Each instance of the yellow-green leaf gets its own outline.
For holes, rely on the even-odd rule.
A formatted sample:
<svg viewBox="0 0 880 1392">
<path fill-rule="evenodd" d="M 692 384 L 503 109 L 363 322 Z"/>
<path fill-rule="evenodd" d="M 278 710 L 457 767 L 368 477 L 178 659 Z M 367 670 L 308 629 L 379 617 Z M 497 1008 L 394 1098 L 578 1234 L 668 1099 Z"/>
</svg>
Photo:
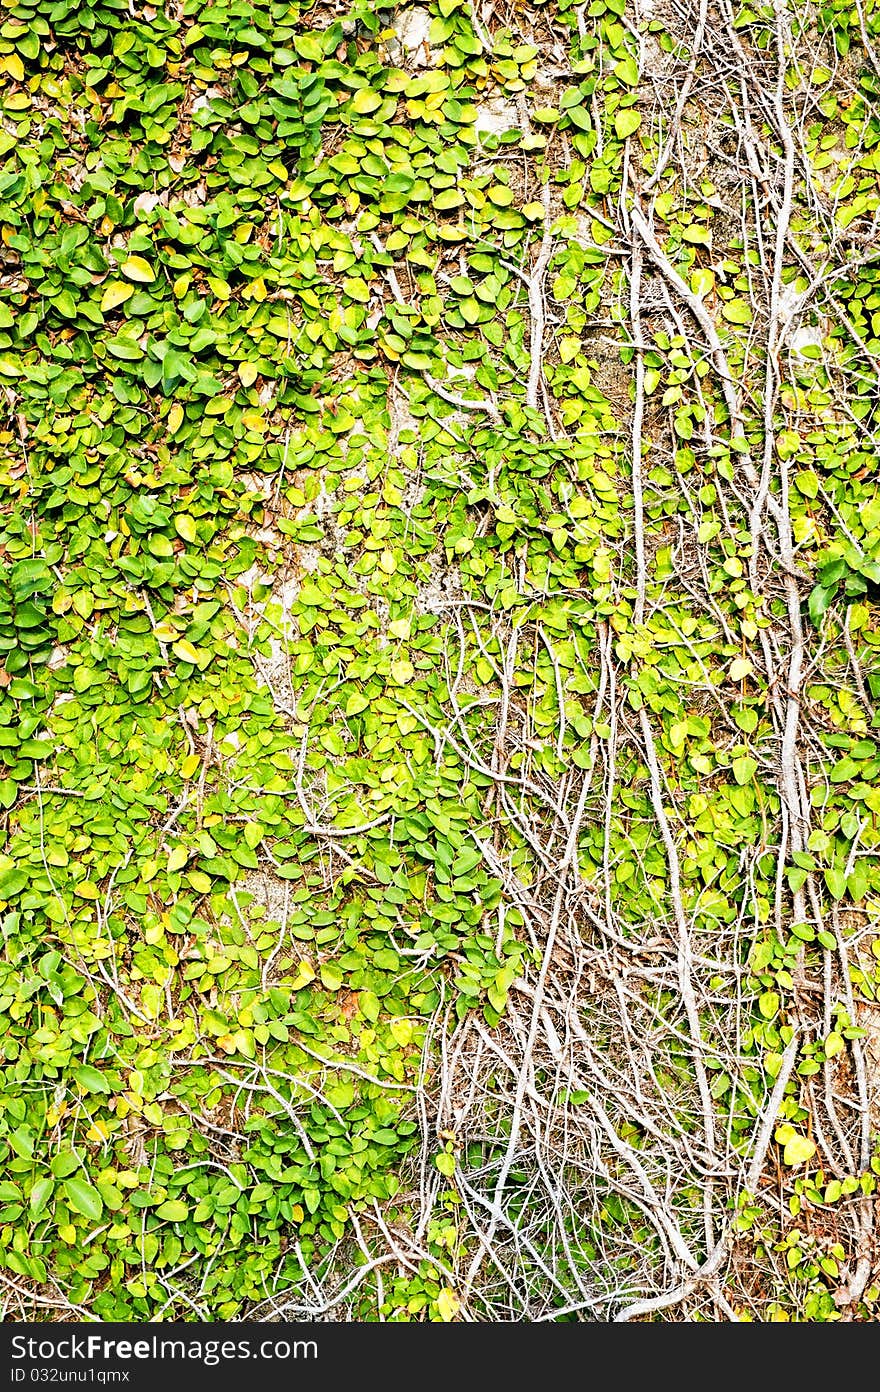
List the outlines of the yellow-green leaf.
<svg viewBox="0 0 880 1392">
<path fill-rule="evenodd" d="M 367 114 L 377 109 L 381 104 L 382 99 L 380 95 L 369 88 L 361 88 L 354 95 L 352 102 L 352 109 L 358 114 Z"/>
<path fill-rule="evenodd" d="M 615 116 L 615 132 L 618 138 L 625 139 L 636 131 L 641 123 L 641 115 L 635 109 L 629 108 L 618 112 Z"/>
<path fill-rule="evenodd" d="M 180 1222 L 185 1220 L 188 1215 L 188 1208 L 186 1204 L 178 1200 L 167 1200 L 156 1208 L 155 1212 L 157 1217 L 163 1220 Z"/>
<path fill-rule="evenodd" d="M 751 675 L 753 671 L 753 664 L 747 658 L 736 658 L 731 664 L 729 671 L 730 680 L 739 681 Z"/>
<path fill-rule="evenodd" d="M 399 1018 L 391 1021 L 390 1026 L 391 1033 L 395 1039 L 401 1046 L 405 1047 L 411 1042 L 413 1034 L 413 1026 L 409 1020 Z"/>
<path fill-rule="evenodd" d="M 186 756 L 181 765 L 181 771 L 182 777 L 186 780 L 191 779 L 200 766 L 201 760 L 198 753 L 193 753 Z"/>
<path fill-rule="evenodd" d="M 181 660 L 197 666 L 199 660 L 198 653 L 193 644 L 188 639 L 180 639 L 172 645 L 172 652 Z"/>
<path fill-rule="evenodd" d="M 825 1053 L 827 1058 L 831 1058 L 839 1054 L 843 1051 L 845 1046 L 843 1038 L 837 1031 L 829 1033 L 825 1042 Z"/>
<path fill-rule="evenodd" d="M 100 304 L 101 311 L 105 314 L 128 300 L 134 292 L 134 287 L 119 281 L 108 282 L 105 287 Z"/>
<path fill-rule="evenodd" d="M 189 857 L 189 851 L 185 846 L 179 845 L 172 848 L 168 855 L 167 870 L 169 874 L 181 869 L 186 864 Z"/>
<path fill-rule="evenodd" d="M 149 263 L 142 256 L 132 255 L 120 266 L 120 272 L 130 280 L 139 283 L 152 283 L 155 279 L 155 272 Z"/>
<path fill-rule="evenodd" d="M 445 1287 L 439 1293 L 437 1300 L 437 1309 L 442 1321 L 449 1322 L 454 1320 L 460 1307 L 460 1302 L 451 1288 Z"/>
<path fill-rule="evenodd" d="M 743 299 L 735 298 L 725 303 L 722 310 L 724 317 L 731 323 L 738 325 L 745 325 L 750 324 L 753 316 L 750 305 Z"/>
<path fill-rule="evenodd" d="M 794 1167 L 808 1162 L 816 1152 L 816 1144 L 808 1138 L 796 1134 L 784 1145 L 783 1160 L 787 1166 Z"/>
</svg>

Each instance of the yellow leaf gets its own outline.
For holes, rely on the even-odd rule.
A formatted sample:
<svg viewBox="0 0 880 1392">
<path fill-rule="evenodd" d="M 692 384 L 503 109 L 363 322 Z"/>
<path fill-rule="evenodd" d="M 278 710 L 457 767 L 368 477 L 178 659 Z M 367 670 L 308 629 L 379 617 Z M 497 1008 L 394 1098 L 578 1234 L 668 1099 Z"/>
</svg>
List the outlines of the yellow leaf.
<svg viewBox="0 0 880 1392">
<path fill-rule="evenodd" d="M 184 407 L 179 403 L 175 402 L 172 406 L 168 416 L 168 426 L 169 434 L 174 435 L 180 427 L 184 419 Z"/>
<path fill-rule="evenodd" d="M 691 278 L 690 287 L 694 294 L 701 296 L 711 293 L 715 286 L 715 276 L 713 270 L 706 268 L 696 268 L 692 273 Z"/>
<path fill-rule="evenodd" d="M 413 1027 L 410 1021 L 398 1018 L 393 1020 L 390 1025 L 391 1032 L 396 1041 L 402 1046 L 408 1045 L 411 1041 L 413 1033 Z"/>
<path fill-rule="evenodd" d="M 96 885 L 89 880 L 85 880 L 74 886 L 74 893 L 86 899 L 95 900 L 99 897 L 99 891 Z"/>
<path fill-rule="evenodd" d="M 415 674 L 413 665 L 409 661 L 404 659 L 394 663 L 391 666 L 390 673 L 393 681 L 398 685 L 405 685 L 411 681 Z"/>
<path fill-rule="evenodd" d="M 2 66 L 9 74 L 13 79 L 20 82 L 24 80 L 24 66 L 19 56 L 15 54 L 7 54 L 2 61 Z"/>
<path fill-rule="evenodd" d="M 563 336 L 558 341 L 559 352 L 563 362 L 567 364 L 573 360 L 581 350 L 582 346 L 582 342 L 579 338 L 572 336 Z"/>
<path fill-rule="evenodd" d="M 310 962 L 304 959 L 300 961 L 297 976 L 292 985 L 292 990 L 300 990 L 315 979 L 315 971 Z"/>
<path fill-rule="evenodd" d="M 460 1308 L 460 1301 L 450 1287 L 444 1287 L 439 1293 L 437 1300 L 437 1307 L 441 1320 L 445 1322 L 450 1322 L 454 1320 Z"/>
<path fill-rule="evenodd" d="M 146 983 L 142 989 L 141 994 L 141 1005 L 144 1012 L 149 1018 L 154 1020 L 158 1018 L 164 1003 L 164 993 L 159 986 L 153 983 Z"/>
<path fill-rule="evenodd" d="M 155 279 L 155 272 L 147 261 L 142 257 L 135 255 L 127 259 L 120 268 L 121 273 L 130 280 L 140 283 L 152 283 Z"/>
<path fill-rule="evenodd" d="M 267 298 L 267 289 L 263 277 L 258 277 L 244 285 L 242 292 L 242 298 L 246 300 L 253 299 L 259 303 L 263 301 Z"/>
<path fill-rule="evenodd" d="M 239 378 L 243 387 L 247 389 L 254 383 L 259 374 L 256 364 L 249 362 L 243 362 L 239 364 L 237 371 Z"/>
<path fill-rule="evenodd" d="M 615 118 L 615 132 L 619 139 L 625 139 L 634 133 L 639 127 L 641 123 L 641 115 L 630 107 L 618 112 Z"/>
<path fill-rule="evenodd" d="M 168 855 L 167 872 L 172 873 L 182 868 L 186 863 L 189 857 L 189 852 L 185 846 L 176 846 L 171 849 Z"/>
<path fill-rule="evenodd" d="M 803 1136 L 795 1135 L 787 1143 L 784 1148 L 783 1155 L 784 1163 L 788 1166 L 796 1166 L 804 1163 L 811 1159 L 816 1152 L 816 1144 L 811 1140 Z"/>
<path fill-rule="evenodd" d="M 198 665 L 198 652 L 191 642 L 185 639 L 181 639 L 172 645 L 172 652 L 181 660 L 190 663 L 194 665 Z"/>
<path fill-rule="evenodd" d="M 134 292 L 134 287 L 119 281 L 114 281 L 107 284 L 104 290 L 100 304 L 101 312 L 105 313 L 117 307 L 126 301 Z"/>
<path fill-rule="evenodd" d="M 737 658 L 731 664 L 729 671 L 730 680 L 739 681 L 751 675 L 753 671 L 753 664 L 747 658 Z"/>
</svg>

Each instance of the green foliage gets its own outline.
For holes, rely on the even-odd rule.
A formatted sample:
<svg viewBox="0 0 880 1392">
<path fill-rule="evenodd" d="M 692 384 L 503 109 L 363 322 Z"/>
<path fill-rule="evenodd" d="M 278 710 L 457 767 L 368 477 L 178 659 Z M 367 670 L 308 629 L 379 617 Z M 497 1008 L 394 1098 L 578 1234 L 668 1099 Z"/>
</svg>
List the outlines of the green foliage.
<svg viewBox="0 0 880 1392">
<path fill-rule="evenodd" d="M 740 855 L 779 813 L 767 688 L 749 654 L 782 602 L 751 583 L 749 534 L 730 528 L 721 494 L 751 442 L 733 434 L 725 401 L 685 337 L 656 327 L 644 355 L 647 399 L 670 413 L 673 449 L 645 455 L 651 622 L 636 623 L 628 439 L 592 333 L 623 284 L 605 212 L 619 199 L 630 142 L 649 166 L 659 149 L 639 108 L 638 54 L 620 2 L 590 5 L 583 35 L 570 7 L 548 5 L 570 37 L 571 73 L 551 104 L 539 85 L 539 47 L 504 29 L 488 45 L 469 4 L 431 4 L 430 63 L 412 65 L 390 28 L 393 10 L 358 2 L 343 18 L 279 0 L 198 0 L 134 13 L 123 0 L 21 2 L 1 23 L 0 226 L 7 266 L 0 291 L 0 374 L 7 411 L 0 434 L 0 802 L 9 832 L 0 863 L 2 1054 L 0 1265 L 107 1320 L 240 1319 L 300 1281 L 375 1205 L 408 1222 L 425 1033 L 440 1011 L 498 1026 L 514 984 L 539 955 L 486 847 L 498 834 L 525 889 L 533 875 L 526 843 L 494 801 L 493 720 L 508 656 L 486 614 L 509 625 L 512 687 L 528 702 L 531 723 L 510 766 L 540 788 L 586 767 L 611 727 L 593 719 L 599 631 L 611 633 L 627 713 L 649 709 L 682 826 L 682 900 L 701 934 L 735 922 L 744 902 Z M 848 622 L 878 695 L 878 507 L 857 420 L 821 419 L 830 398 L 827 367 L 804 353 L 783 382 L 784 403 L 810 416 L 810 429 L 775 442 L 794 470 L 794 536 L 813 582 L 807 613 L 832 637 Z M 876 904 L 879 761 L 863 708 L 818 672 L 807 695 L 823 712 L 824 772 L 810 790 L 820 829 L 780 870 L 792 895 L 815 870 L 833 901 Z M 751 887 L 758 912 L 738 970 L 748 971 L 747 1083 L 715 1069 L 711 1092 L 743 1150 L 791 1034 L 791 982 L 798 963 L 837 946 L 796 927 L 783 943 L 771 923 L 779 869 L 769 846 Z M 665 248 L 692 291 L 709 303 L 735 370 L 747 359 L 755 251 L 716 231 L 718 191 L 707 178 L 697 188 L 666 180 L 654 205 Z M 610 868 L 614 908 L 632 935 L 667 905 L 670 873 L 654 824 L 644 762 L 628 748 L 610 815 L 585 824 L 577 855 L 585 884 Z M 452 1320 L 460 1307 L 443 1265 L 463 1240 L 455 1141 L 443 1139 L 433 1161 L 444 1183 L 420 1270 L 388 1278 L 381 1318 Z M 545 385 L 558 430 L 528 400 L 530 305 L 522 280 L 551 227 Z M 877 273 L 867 264 L 835 285 L 862 340 L 833 346 L 855 381 L 880 337 Z M 812 141 L 821 174 L 828 128 L 878 147 L 873 79 L 861 75 L 855 95 L 822 99 Z M 790 1239 L 798 1312 L 828 1318 L 834 1247 L 809 1249 Z M 822 1188 L 794 1092 L 785 1096 L 775 1143 L 808 1198 Z M 682 520 L 696 524 L 712 604 L 700 608 L 677 579 L 672 534 Z M 876 154 L 835 185 L 844 229 L 876 212 Z M 802 1079 L 858 1036 L 843 1015 L 799 1065 Z M 821 13 L 842 57 L 857 40 L 849 7 Z M 595 1223 L 611 1231 L 642 1220 L 613 1194 Z M 496 99 L 518 123 L 488 133 L 479 116 Z M 730 719 L 689 697 L 698 683 L 723 694 Z M 863 965 L 853 980 L 872 999 L 880 973 Z M 674 1057 L 661 1064 L 673 1092 L 688 1068 Z M 459 743 L 437 737 L 457 700 Z M 819 512 L 820 488 L 842 525 Z"/>
</svg>

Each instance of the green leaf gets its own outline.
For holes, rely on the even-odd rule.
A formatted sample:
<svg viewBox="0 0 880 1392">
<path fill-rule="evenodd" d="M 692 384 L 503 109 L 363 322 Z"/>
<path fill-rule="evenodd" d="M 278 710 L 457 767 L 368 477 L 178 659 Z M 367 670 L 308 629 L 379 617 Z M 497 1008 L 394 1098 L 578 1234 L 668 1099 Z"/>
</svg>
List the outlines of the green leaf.
<svg viewBox="0 0 880 1392">
<path fill-rule="evenodd" d="M 56 1178 L 64 1178 L 73 1173 L 79 1166 L 80 1161 L 76 1153 L 70 1150 L 60 1152 L 51 1159 L 50 1168 Z"/>
<path fill-rule="evenodd" d="M 324 55 L 323 46 L 318 34 L 310 33 L 294 36 L 293 45 L 297 53 L 306 60 L 312 62 L 320 62 Z"/>
<path fill-rule="evenodd" d="M 616 135 L 621 139 L 625 139 L 634 133 L 639 127 L 642 119 L 640 113 L 632 107 L 616 112 L 614 122 Z"/>
<path fill-rule="evenodd" d="M 0 900 L 10 900 L 22 891 L 28 883 L 28 877 L 25 872 L 14 867 L 0 871 Z"/>
<path fill-rule="evenodd" d="M 696 223 L 692 223 L 682 229 L 682 237 L 684 241 L 690 244 L 703 246 L 707 248 L 711 246 L 711 234 L 708 229 Z"/>
<path fill-rule="evenodd" d="M 758 766 L 756 760 L 748 756 L 740 756 L 731 761 L 731 769 L 737 784 L 741 786 L 745 786 L 752 781 Z"/>
<path fill-rule="evenodd" d="M 861 770 L 858 762 L 851 757 L 847 756 L 834 764 L 829 773 L 829 778 L 832 783 L 841 783 L 855 780 L 861 777 Z"/>
<path fill-rule="evenodd" d="M 377 996 L 371 990 L 361 990 L 358 996 L 358 1005 L 360 1013 L 369 1021 L 374 1022 L 379 1018 L 380 1010 L 380 1003 Z"/>
<path fill-rule="evenodd" d="M 139 343 L 133 339 L 124 335 L 120 335 L 107 341 L 106 346 L 107 350 L 112 356 L 125 361 L 136 361 L 144 358 L 144 352 Z"/>
<path fill-rule="evenodd" d="M 94 1223 L 99 1222 L 103 1214 L 103 1202 L 97 1189 L 86 1181 L 78 1177 L 74 1177 L 67 1180 L 63 1187 L 63 1192 L 68 1203 L 74 1210 Z"/>
<path fill-rule="evenodd" d="M 334 992 L 339 990 L 343 980 L 343 972 L 335 962 L 328 962 L 321 965 L 320 972 L 320 978 L 323 985 L 328 991 Z"/>
<path fill-rule="evenodd" d="M 155 1211 L 157 1217 L 164 1220 L 175 1222 L 181 1222 L 187 1219 L 189 1210 L 187 1205 L 179 1200 L 167 1200 L 157 1207 Z"/>
<path fill-rule="evenodd" d="M 73 1070 L 73 1076 L 76 1082 L 88 1092 L 109 1094 L 112 1090 L 111 1086 L 104 1074 L 90 1065 L 81 1065 Z"/>
<path fill-rule="evenodd" d="M 30 1217 L 33 1221 L 38 1218 L 47 1205 L 54 1191 L 55 1185 L 54 1180 L 50 1177 L 42 1177 L 35 1182 L 31 1191 L 29 1202 Z"/>
<path fill-rule="evenodd" d="M 836 901 L 840 901 L 844 896 L 847 888 L 845 870 L 838 867 L 829 867 L 824 872 L 824 880 L 829 892 Z"/>
<path fill-rule="evenodd" d="M 574 126 L 581 131 L 587 132 L 592 129 L 592 123 L 589 110 L 582 106 L 574 106 L 565 110 L 564 114 L 568 117 Z"/>
<path fill-rule="evenodd" d="M 639 80 L 639 69 L 637 61 L 633 55 L 627 54 L 624 58 L 618 61 L 613 69 L 614 76 L 623 84 L 630 87 L 637 87 Z"/>
<path fill-rule="evenodd" d="M 745 299 L 736 298 L 725 302 L 722 308 L 722 314 L 729 322 L 735 325 L 742 326 L 752 323 L 753 310 Z"/>
<path fill-rule="evenodd" d="M 184 513 L 175 515 L 175 529 L 178 535 L 185 541 L 189 543 L 196 543 L 198 539 L 197 526 L 194 518 L 188 514 Z"/>
<path fill-rule="evenodd" d="M 821 625 L 821 621 L 836 593 L 836 585 L 828 587 L 821 585 L 816 585 L 810 593 L 808 601 L 808 612 L 813 625 L 818 629 Z"/>
</svg>

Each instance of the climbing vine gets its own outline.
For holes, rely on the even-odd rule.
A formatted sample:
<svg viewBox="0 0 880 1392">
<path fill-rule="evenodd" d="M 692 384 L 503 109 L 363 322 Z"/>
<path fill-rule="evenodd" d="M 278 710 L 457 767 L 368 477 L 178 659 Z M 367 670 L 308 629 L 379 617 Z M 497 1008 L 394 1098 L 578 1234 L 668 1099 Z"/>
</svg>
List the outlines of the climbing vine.
<svg viewBox="0 0 880 1392">
<path fill-rule="evenodd" d="M 0 800 L 6 835 L 1 861 L 0 1279 L 8 1318 L 470 1320 L 875 1319 L 880 844 L 878 412 L 880 156 L 880 13 L 873 4 L 469 3 L 314 5 L 288 0 L 28 0 L 0 11 Z"/>
</svg>

